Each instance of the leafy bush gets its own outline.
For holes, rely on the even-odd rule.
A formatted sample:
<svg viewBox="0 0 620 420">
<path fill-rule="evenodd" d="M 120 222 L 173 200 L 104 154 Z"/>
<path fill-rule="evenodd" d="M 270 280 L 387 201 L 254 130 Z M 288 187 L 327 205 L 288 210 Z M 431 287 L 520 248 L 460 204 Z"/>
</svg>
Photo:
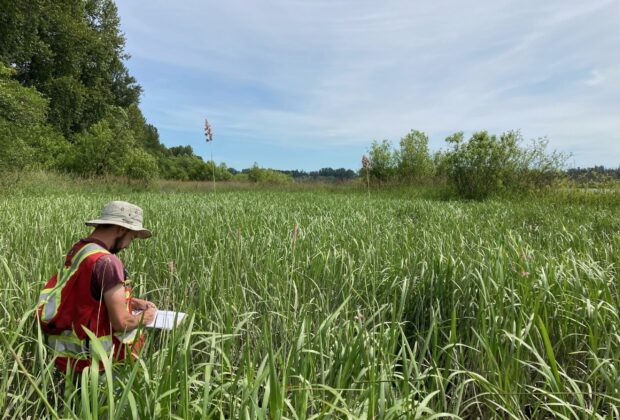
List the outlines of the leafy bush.
<svg viewBox="0 0 620 420">
<path fill-rule="evenodd" d="M 547 140 L 543 139 L 533 140 L 530 145 L 522 146 L 523 140 L 518 131 L 510 131 L 497 136 L 489 134 L 485 131 L 475 132 L 468 141 L 464 141 L 463 132 L 456 133 L 445 139 L 451 149 L 438 156 L 439 169 L 448 179 L 461 197 L 471 199 L 483 199 L 492 195 L 508 191 L 520 191 L 538 189 L 548 185 L 555 179 L 566 160 L 566 155 L 555 152 L 546 153 Z"/>
<path fill-rule="evenodd" d="M 429 153 L 428 144 L 428 138 L 425 133 L 416 130 L 412 130 L 399 141 L 399 150 L 393 150 L 391 143 L 387 139 L 380 142 L 374 140 L 368 152 L 370 166 L 368 169 L 362 168 L 360 175 L 366 179 L 366 170 L 368 170 L 368 174 L 372 180 L 382 183 L 393 181 L 406 182 L 410 182 L 429 177 L 433 174 L 433 162 Z"/>
<path fill-rule="evenodd" d="M 370 167 L 369 172 L 370 177 L 375 181 L 384 182 L 390 181 L 395 176 L 396 162 L 395 155 L 392 151 L 391 143 L 386 139 L 381 142 L 373 141 L 369 150 Z"/>
<path fill-rule="evenodd" d="M 133 149 L 127 159 L 126 163 L 125 174 L 128 178 L 145 182 L 146 183 L 150 182 L 156 178 L 158 174 L 158 168 L 156 159 L 149 153 L 141 149 Z"/>
<path fill-rule="evenodd" d="M 227 165 L 223 162 L 220 165 L 216 166 L 216 180 L 226 181 L 232 179 L 232 174 L 228 169 Z M 211 161 L 208 162 L 212 162 L 214 165 L 215 163 Z"/>
<path fill-rule="evenodd" d="M 239 172 L 239 173 L 234 174 L 231 179 L 232 181 L 245 182 L 249 181 L 249 178 L 248 173 Z"/>
<path fill-rule="evenodd" d="M 36 89 L 24 87 L 18 82 L 10 78 L 15 74 L 14 70 L 0 64 L 0 151 L 0 172 L 17 171 L 25 169 L 54 169 L 59 165 L 59 157 L 66 155 L 69 145 L 61 134 L 46 123 L 46 117 L 48 110 L 48 102 Z"/>
<path fill-rule="evenodd" d="M 223 163 L 218 166 L 212 161 L 203 161 L 201 157 L 194 155 L 190 146 L 180 146 L 170 149 L 173 156 L 160 156 L 159 162 L 160 174 L 163 178 L 185 181 L 191 180 L 196 181 L 206 181 L 213 180 L 214 176 L 216 181 L 225 181 L 231 179 L 232 175 L 228 170 L 227 166 Z"/>
<path fill-rule="evenodd" d="M 128 128 L 126 112 L 121 108 L 113 108 L 104 119 L 93 125 L 87 130 L 75 136 L 74 153 L 68 168 L 80 174 L 109 175 L 124 176 L 130 158 L 130 154 L 134 151 L 135 143 L 131 132 Z"/>
<path fill-rule="evenodd" d="M 10 78 L 15 74 L 14 70 L 5 66 L 0 63 L 0 117 L 20 126 L 45 123 L 48 110 L 48 100 L 43 97 L 35 88 L 23 86 L 17 81 Z"/>
<path fill-rule="evenodd" d="M 396 168 L 399 179 L 411 181 L 416 180 L 430 176 L 433 172 L 433 162 L 429 153 L 428 144 L 428 136 L 424 133 L 416 130 L 413 130 L 400 140 L 400 150 L 395 154 Z"/>
<path fill-rule="evenodd" d="M 289 183 L 293 180 L 291 176 L 271 169 L 261 168 L 255 163 L 254 164 L 247 173 L 248 179 L 249 181 L 257 183 L 272 184 L 282 184 Z"/>
<path fill-rule="evenodd" d="M 0 117 L 0 150 L 3 150 L 0 154 L 0 172 L 17 171 L 24 169 L 27 165 L 33 161 L 33 156 L 34 152 L 32 148 L 28 146 L 24 139 L 23 133 L 19 133 L 25 129 L 12 124 L 5 119 Z"/>
</svg>

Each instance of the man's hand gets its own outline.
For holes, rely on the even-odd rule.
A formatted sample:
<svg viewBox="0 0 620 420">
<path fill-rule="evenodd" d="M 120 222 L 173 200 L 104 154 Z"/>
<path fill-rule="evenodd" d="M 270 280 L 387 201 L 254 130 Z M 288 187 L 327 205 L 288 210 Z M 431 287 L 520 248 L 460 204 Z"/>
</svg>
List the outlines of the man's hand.
<svg viewBox="0 0 620 420">
<path fill-rule="evenodd" d="M 132 298 L 132 309 L 143 311 L 147 309 L 152 308 L 157 309 L 155 304 L 149 301 L 141 299 L 136 298 Z"/>
<path fill-rule="evenodd" d="M 149 307 L 141 313 L 136 315 L 139 316 L 143 316 L 142 321 L 142 325 L 147 325 L 151 323 L 155 320 L 156 312 L 157 314 L 157 309 L 153 307 Z"/>
<path fill-rule="evenodd" d="M 129 331 L 138 327 L 142 318 L 142 325 L 148 324 L 154 320 L 157 310 L 154 305 L 150 302 L 138 299 L 138 305 L 147 305 L 150 307 L 145 307 L 142 312 L 136 315 L 131 314 L 127 311 L 125 297 L 124 287 L 120 284 L 104 293 L 104 302 L 107 308 L 111 324 L 114 331 L 119 332 Z M 139 306 L 134 309 L 141 310 Z"/>
</svg>

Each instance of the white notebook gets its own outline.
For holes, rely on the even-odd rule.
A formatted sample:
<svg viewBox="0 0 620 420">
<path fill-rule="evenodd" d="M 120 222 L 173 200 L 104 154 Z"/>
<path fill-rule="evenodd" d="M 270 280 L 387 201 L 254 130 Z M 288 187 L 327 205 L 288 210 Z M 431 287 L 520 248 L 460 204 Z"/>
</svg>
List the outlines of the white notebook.
<svg viewBox="0 0 620 420">
<path fill-rule="evenodd" d="M 157 310 L 156 315 L 154 321 L 144 326 L 150 328 L 170 330 L 179 325 L 184 318 L 186 317 L 186 313 L 174 311 L 161 310 Z M 137 314 L 142 311 L 135 311 L 132 313 Z"/>
</svg>

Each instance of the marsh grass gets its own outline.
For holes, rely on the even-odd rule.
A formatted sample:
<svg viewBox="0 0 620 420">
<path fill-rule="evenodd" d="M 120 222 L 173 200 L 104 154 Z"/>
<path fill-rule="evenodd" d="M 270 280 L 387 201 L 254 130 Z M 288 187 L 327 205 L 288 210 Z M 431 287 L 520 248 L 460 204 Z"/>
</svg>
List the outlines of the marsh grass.
<svg viewBox="0 0 620 420">
<path fill-rule="evenodd" d="M 411 199 L 399 194 L 332 194 L 325 191 L 237 191 L 216 194 L 136 192 L 4 196 L 0 202 L 0 319 L 0 411 L 12 417 L 85 418 L 386 418 L 618 418 L 620 395 L 620 331 L 618 281 L 620 231 L 614 206 L 500 201 L 480 203 Z M 81 222 L 98 211 L 105 202 L 121 198 L 140 204 L 146 211 L 146 225 L 156 233 L 153 239 L 136 243 L 121 256 L 135 279 L 134 292 L 156 302 L 160 308 L 181 310 L 191 315 L 176 331 L 150 331 L 141 356 L 131 363 L 113 366 L 102 350 L 96 356 L 107 363 L 105 372 L 88 371 L 81 376 L 81 386 L 60 396 L 52 377 L 51 360 L 33 313 L 40 287 L 53 272 L 74 240 L 89 234 Z"/>
</svg>

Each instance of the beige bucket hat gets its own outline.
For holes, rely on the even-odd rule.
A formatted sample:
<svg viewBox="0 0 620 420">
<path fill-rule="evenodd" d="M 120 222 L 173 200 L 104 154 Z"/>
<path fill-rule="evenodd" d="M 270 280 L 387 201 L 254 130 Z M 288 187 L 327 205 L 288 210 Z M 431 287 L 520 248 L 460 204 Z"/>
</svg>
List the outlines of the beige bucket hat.
<svg viewBox="0 0 620 420">
<path fill-rule="evenodd" d="M 112 201 L 104 206 L 101 212 L 101 216 L 97 219 L 92 220 L 85 222 L 86 225 L 95 227 L 99 225 L 117 225 L 133 231 L 137 232 L 139 238 L 147 238 L 152 236 L 152 232 L 147 229 L 143 228 L 143 212 L 141 208 L 133 204 L 122 201 Z"/>
</svg>

